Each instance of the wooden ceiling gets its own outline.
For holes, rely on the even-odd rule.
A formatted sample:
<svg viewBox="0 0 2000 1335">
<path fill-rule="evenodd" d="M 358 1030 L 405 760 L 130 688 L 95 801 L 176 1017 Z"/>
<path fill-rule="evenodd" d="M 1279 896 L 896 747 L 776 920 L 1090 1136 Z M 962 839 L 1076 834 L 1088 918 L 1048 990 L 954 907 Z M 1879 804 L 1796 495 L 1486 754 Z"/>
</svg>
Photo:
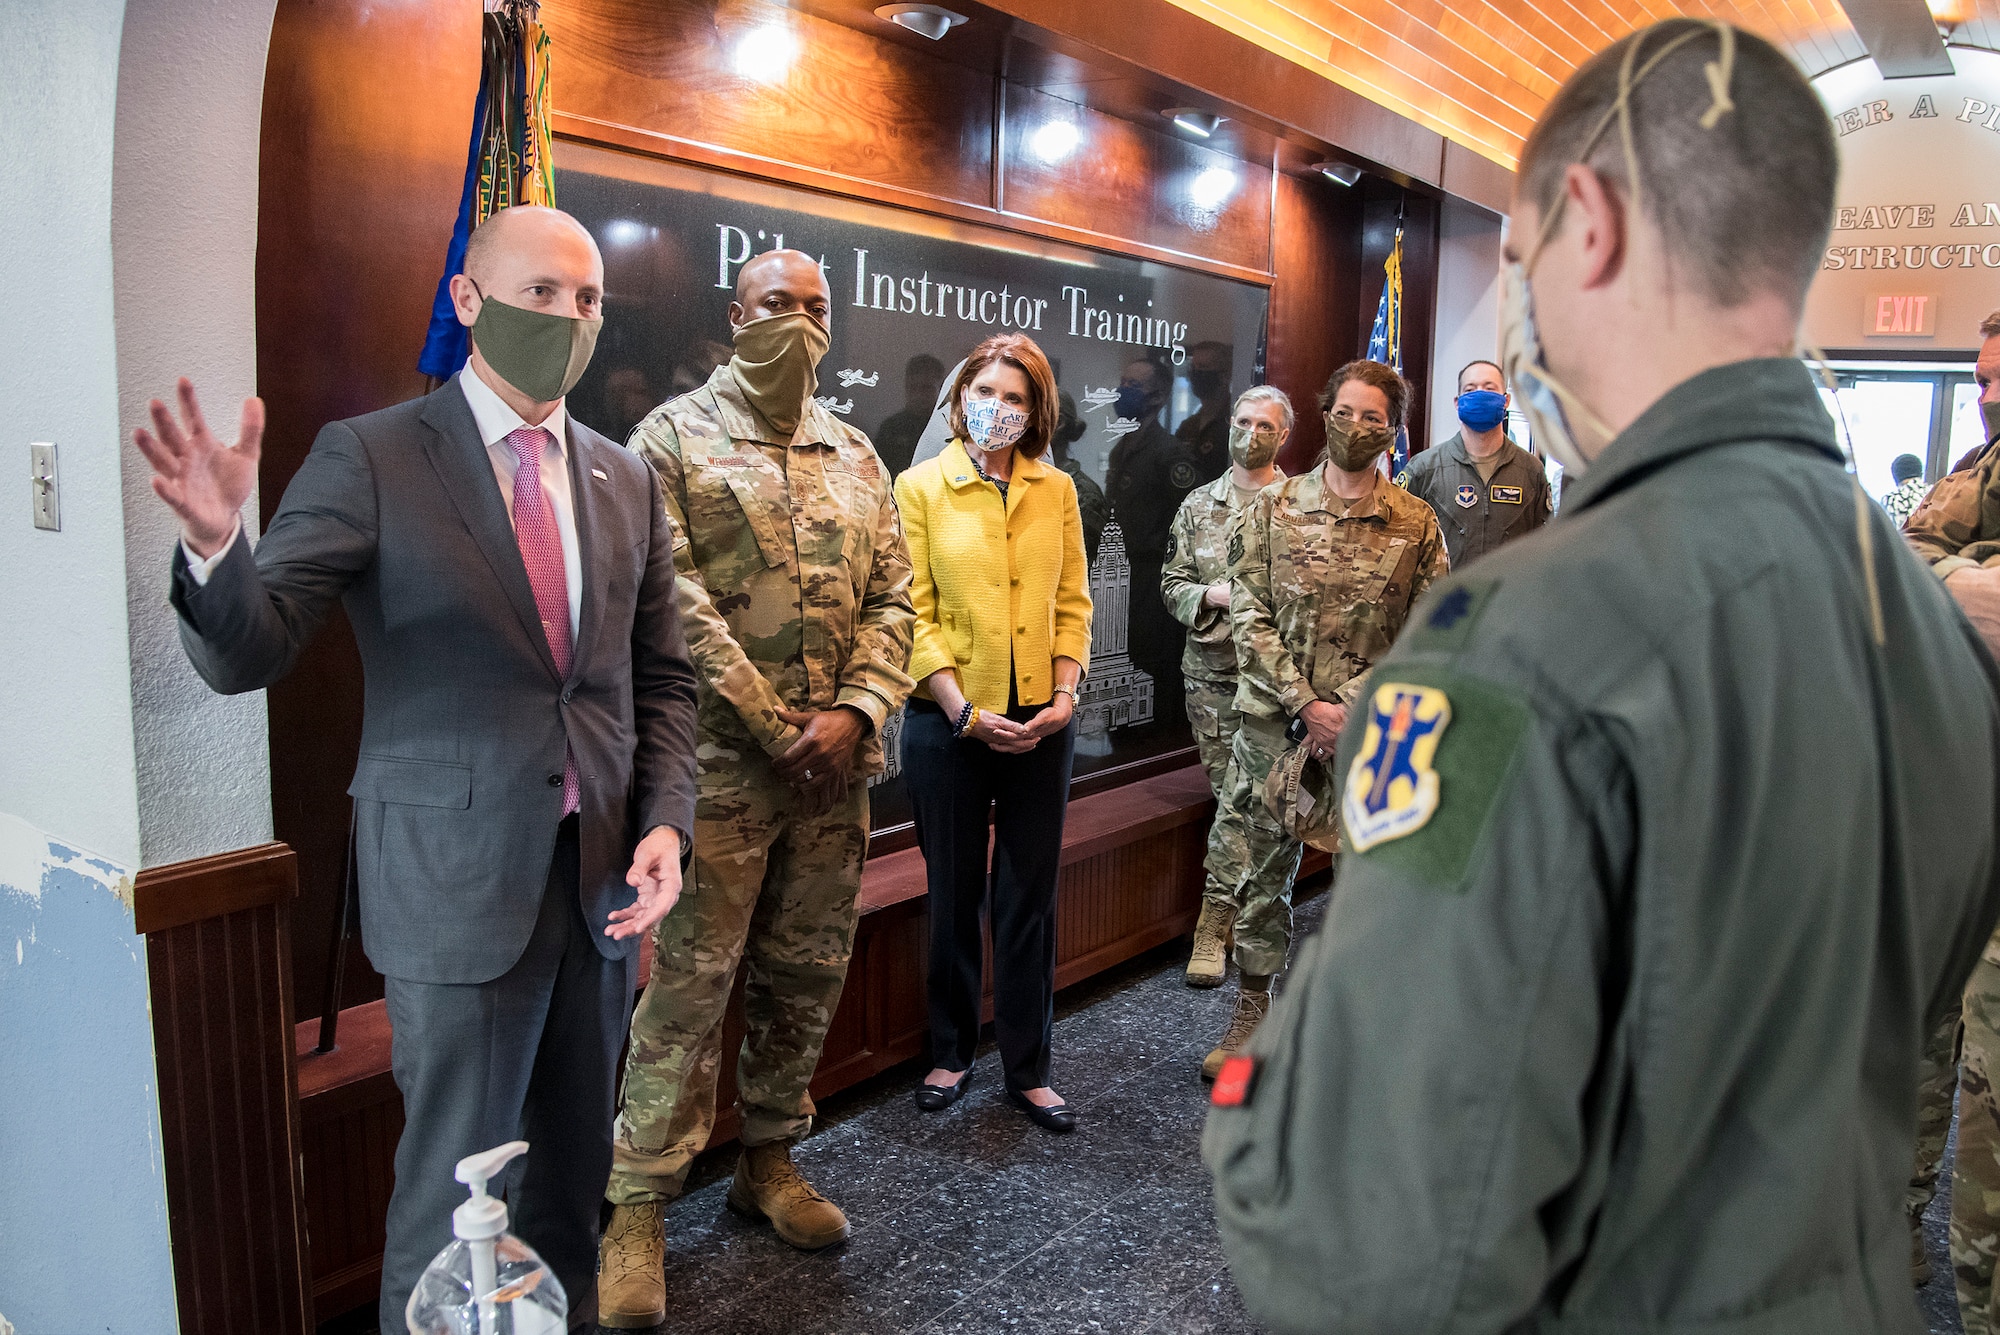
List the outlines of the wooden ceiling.
<svg viewBox="0 0 2000 1335">
<path fill-rule="evenodd" d="M 1595 51 L 1640 26 L 1676 15 L 1723 18 L 1771 39 L 1789 52 L 1809 77 L 1867 54 L 1837 0 L 1448 0 L 1169 0 L 1174 4 L 1406 116 L 1511 169 L 1539 111 L 1569 74 Z M 1974 16 L 1958 31 L 1957 40 L 1983 46 L 2000 34 L 2000 0 L 1955 0 Z"/>
</svg>

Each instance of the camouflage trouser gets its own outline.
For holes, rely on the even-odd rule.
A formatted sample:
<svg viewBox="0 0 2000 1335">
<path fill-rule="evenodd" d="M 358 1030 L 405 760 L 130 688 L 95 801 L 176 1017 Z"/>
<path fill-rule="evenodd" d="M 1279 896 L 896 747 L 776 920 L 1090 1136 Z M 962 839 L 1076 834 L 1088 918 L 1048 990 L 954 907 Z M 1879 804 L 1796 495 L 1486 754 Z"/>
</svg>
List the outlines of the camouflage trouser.
<svg viewBox="0 0 2000 1335">
<path fill-rule="evenodd" d="M 1920 1217 L 1935 1196 L 1936 1184 L 1949 1133 L 1958 1078 L 1960 1012 L 1954 1007 L 1931 1035 L 1919 1060 L 1918 1115 L 1916 1153 L 1905 1203 L 1913 1233 L 1920 1241 Z"/>
<path fill-rule="evenodd" d="M 1950 1239 L 1958 1302 L 1966 1335 L 1991 1335 L 1994 1330 L 1993 1295 L 1996 1251 L 2000 1251 L 2000 1098 L 1996 1098 L 1993 1079 L 2000 1071 L 2000 967 L 1982 958 L 1975 968 L 1963 996 L 1963 1040 L 1959 1089 L 1957 1146 L 1953 1176 Z"/>
<path fill-rule="evenodd" d="M 846 799 L 823 817 L 793 818 L 793 790 L 776 778 L 762 752 L 725 750 L 706 737 L 699 746 L 693 857 L 681 898 L 655 931 L 651 975 L 633 1018 L 608 1198 L 615 1205 L 674 1199 L 713 1129 L 723 1023 L 739 960 L 748 957 L 743 1005 L 747 1029 L 736 1067 L 745 1146 L 799 1138 L 809 1131 L 815 1109 L 808 1088 L 849 967 L 867 833 L 867 786 L 857 777 Z"/>
<path fill-rule="evenodd" d="M 1264 781 L 1286 748 L 1282 722 L 1241 714 L 1210 834 L 1205 865 L 1210 887 L 1223 886 L 1239 909 L 1234 928 L 1234 959 L 1245 974 L 1274 974 L 1285 968 L 1292 933 L 1292 884 L 1301 860 L 1302 845 L 1288 838 L 1263 801 Z"/>
<path fill-rule="evenodd" d="M 1215 681 L 1189 676 L 1185 679 L 1186 712 L 1201 760 L 1219 803 L 1225 786 L 1227 770 L 1240 717 L 1235 707 L 1236 684 L 1234 680 Z M 1220 877 L 1211 869 L 1207 875 L 1204 898 L 1221 906 L 1233 906 L 1236 876 Z"/>
</svg>

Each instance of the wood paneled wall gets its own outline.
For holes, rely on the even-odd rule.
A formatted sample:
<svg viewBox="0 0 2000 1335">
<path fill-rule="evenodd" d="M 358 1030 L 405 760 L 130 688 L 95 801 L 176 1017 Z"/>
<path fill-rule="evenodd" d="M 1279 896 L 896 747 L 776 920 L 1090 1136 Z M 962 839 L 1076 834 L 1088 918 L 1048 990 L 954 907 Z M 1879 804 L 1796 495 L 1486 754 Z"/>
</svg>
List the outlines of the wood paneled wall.
<svg viewBox="0 0 2000 1335">
<path fill-rule="evenodd" d="M 162 1150 L 180 1330 L 208 1335 L 302 1335 L 313 1328 L 300 1203 L 299 1142 L 295 1103 L 288 919 L 296 887 L 294 855 L 280 843 L 142 871 L 135 883 L 135 925 L 146 941 L 162 1128 Z"/>
</svg>

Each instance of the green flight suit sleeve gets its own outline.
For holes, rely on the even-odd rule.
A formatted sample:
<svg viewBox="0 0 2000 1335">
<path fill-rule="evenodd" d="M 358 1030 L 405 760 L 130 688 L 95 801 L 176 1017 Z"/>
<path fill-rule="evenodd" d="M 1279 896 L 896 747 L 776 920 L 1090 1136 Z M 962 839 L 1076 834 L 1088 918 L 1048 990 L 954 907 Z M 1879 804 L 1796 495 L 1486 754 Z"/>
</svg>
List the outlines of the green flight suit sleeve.
<svg viewBox="0 0 2000 1335">
<path fill-rule="evenodd" d="M 1161 572 L 1161 591 L 1167 610 L 1182 624 L 1196 630 L 1205 630 L 1229 614 L 1225 610 L 1207 605 L 1204 601 L 1208 586 L 1200 581 L 1196 565 L 1197 539 L 1194 506 L 1206 506 L 1206 498 L 1200 490 L 1191 494 L 1176 513 L 1170 528 L 1167 555 Z"/>
<path fill-rule="evenodd" d="M 678 608 L 691 655 L 702 681 L 735 708 L 753 738 L 772 757 L 781 756 L 801 735 L 800 730 L 782 721 L 777 712 L 787 706 L 746 655 L 715 606 L 688 539 L 686 475 L 678 433 L 665 414 L 655 414 L 635 428 L 627 446 L 650 462 L 660 477 L 663 501 L 673 532 Z"/>
<path fill-rule="evenodd" d="M 1270 532 L 1274 492 L 1263 492 L 1234 518 L 1228 548 L 1231 584 L 1230 612 L 1239 668 L 1238 708 L 1264 718 L 1290 719 L 1318 698 L 1284 643 L 1275 617 L 1270 572 Z"/>
<path fill-rule="evenodd" d="M 1371 674 L 1379 681 L 1433 685 L 1450 697 L 1452 714 L 1433 758 L 1440 801 L 1425 825 L 1356 848 L 1352 800 L 1344 801 L 1344 852 L 1327 922 L 1305 947 L 1278 1002 L 1247 1048 L 1257 1065 L 1246 1103 L 1211 1110 L 1203 1154 L 1214 1176 L 1216 1213 L 1237 1282 L 1252 1313 L 1270 1331 L 1318 1335 L 1401 1335 L 1413 1331 L 1499 1332 L 1521 1328 L 1554 1276 L 1581 1254 L 1594 1209 L 1550 1210 L 1601 1188 L 1606 1165 L 1587 1161 L 1585 1147 L 1612 1140 L 1590 1133 L 1618 1115 L 1630 1074 L 1618 1033 L 1621 891 L 1637 840 L 1630 772 L 1609 738 L 1591 723 L 1544 718 L 1527 699 L 1483 683 L 1413 676 L 1394 659 Z M 1346 729 L 1340 771 L 1347 774 L 1367 728 Z"/>
<path fill-rule="evenodd" d="M 1908 543 L 1941 579 L 1948 577 L 1954 570 L 1982 565 L 2000 553 L 2000 451 L 1989 446 L 1971 465 L 1941 479 L 1902 527 Z"/>
<path fill-rule="evenodd" d="M 914 623 L 911 594 L 912 572 L 909 551 L 894 499 L 885 481 L 877 503 L 870 537 L 873 555 L 868 581 L 858 609 L 856 631 L 849 657 L 838 678 L 835 706 L 848 706 L 864 714 L 878 733 L 890 714 L 902 706 L 915 685 L 908 673 Z"/>
</svg>

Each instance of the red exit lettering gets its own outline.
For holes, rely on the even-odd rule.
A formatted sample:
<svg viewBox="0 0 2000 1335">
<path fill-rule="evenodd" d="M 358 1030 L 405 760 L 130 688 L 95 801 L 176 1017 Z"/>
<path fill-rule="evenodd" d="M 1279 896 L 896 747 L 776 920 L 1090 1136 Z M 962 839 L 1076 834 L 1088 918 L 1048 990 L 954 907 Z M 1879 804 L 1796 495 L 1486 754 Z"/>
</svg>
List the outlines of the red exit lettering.
<svg viewBox="0 0 2000 1335">
<path fill-rule="evenodd" d="M 1870 336 L 1924 336 L 1934 333 L 1936 298 L 1930 294 L 1882 294 L 1870 298 Z"/>
</svg>

